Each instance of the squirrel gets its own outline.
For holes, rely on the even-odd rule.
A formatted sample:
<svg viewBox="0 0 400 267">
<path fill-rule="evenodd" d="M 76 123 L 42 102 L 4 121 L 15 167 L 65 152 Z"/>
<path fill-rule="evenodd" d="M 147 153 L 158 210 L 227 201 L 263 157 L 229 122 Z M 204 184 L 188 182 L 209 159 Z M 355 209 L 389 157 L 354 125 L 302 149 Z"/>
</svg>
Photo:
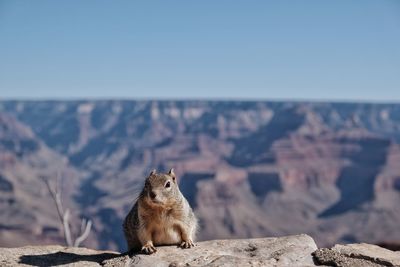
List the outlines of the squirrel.
<svg viewBox="0 0 400 267">
<path fill-rule="evenodd" d="M 163 245 L 178 245 L 182 248 L 190 248 L 194 246 L 195 237 L 198 226 L 197 220 L 188 202 L 182 194 L 179 189 L 176 177 L 173 168 L 167 173 L 158 173 L 154 169 L 146 179 L 144 187 L 139 196 L 136 202 L 126 217 L 123 224 L 123 229 L 129 252 L 135 252 L 140 250 L 146 254 L 152 254 L 158 250 L 154 246 Z"/>
</svg>

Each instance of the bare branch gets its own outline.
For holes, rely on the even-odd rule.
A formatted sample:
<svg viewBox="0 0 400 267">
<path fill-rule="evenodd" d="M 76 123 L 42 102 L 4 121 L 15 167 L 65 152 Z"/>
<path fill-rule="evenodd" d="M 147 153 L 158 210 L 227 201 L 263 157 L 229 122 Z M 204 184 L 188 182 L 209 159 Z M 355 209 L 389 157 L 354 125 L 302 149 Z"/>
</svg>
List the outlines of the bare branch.
<svg viewBox="0 0 400 267">
<path fill-rule="evenodd" d="M 87 238 L 90 233 L 92 225 L 92 221 L 90 220 L 88 220 L 86 224 L 86 226 L 84 232 L 82 233 L 81 234 L 75 241 L 74 246 L 78 248 L 81 243 L 82 242 Z"/>
<path fill-rule="evenodd" d="M 90 233 L 92 225 L 92 221 L 90 220 L 82 219 L 79 235 L 74 242 L 72 236 L 70 225 L 70 210 L 68 209 L 64 210 L 62 202 L 60 182 L 61 175 L 58 171 L 56 179 L 56 185 L 53 189 L 48 178 L 40 177 L 45 183 L 51 196 L 53 199 L 56 205 L 58 215 L 63 228 L 64 237 L 66 245 L 70 247 L 74 246 L 77 247 L 87 238 Z"/>
<path fill-rule="evenodd" d="M 69 223 L 69 219 L 70 213 L 69 209 L 67 209 L 63 217 L 63 224 L 65 236 L 67 245 L 70 247 L 74 246 L 72 240 L 71 235 Z"/>
<path fill-rule="evenodd" d="M 44 178 L 46 177 L 41 177 L 42 181 L 43 180 L 47 187 L 50 194 L 54 201 L 55 202 L 58 214 L 59 217 L 62 222 L 63 218 L 63 210 L 62 205 L 58 205 L 59 201 L 57 201 L 58 197 L 57 196 L 57 189 L 53 189 L 51 186 L 49 179 Z"/>
<path fill-rule="evenodd" d="M 60 193 L 58 189 L 58 175 L 56 182 L 56 187 L 53 189 L 51 186 L 49 179 L 42 177 L 42 179 L 45 183 L 51 196 L 53 199 L 56 205 L 58 215 L 61 222 L 62 222 L 64 231 L 63 230 L 65 242 L 69 247 L 72 242 L 69 240 L 71 239 L 70 232 L 65 231 L 65 220 L 67 220 L 68 230 L 69 228 L 68 222 L 69 218 L 69 214 L 64 214 L 61 197 Z"/>
</svg>

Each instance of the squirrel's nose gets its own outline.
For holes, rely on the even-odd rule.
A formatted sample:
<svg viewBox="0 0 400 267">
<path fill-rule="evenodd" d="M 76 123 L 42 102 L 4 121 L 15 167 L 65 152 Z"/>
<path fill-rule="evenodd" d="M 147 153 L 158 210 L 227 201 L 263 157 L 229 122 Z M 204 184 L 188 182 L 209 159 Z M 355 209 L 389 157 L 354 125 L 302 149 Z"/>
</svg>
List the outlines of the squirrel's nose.
<svg viewBox="0 0 400 267">
<path fill-rule="evenodd" d="M 150 192 L 150 196 L 153 200 L 154 199 L 156 198 L 156 194 L 152 191 Z"/>
</svg>

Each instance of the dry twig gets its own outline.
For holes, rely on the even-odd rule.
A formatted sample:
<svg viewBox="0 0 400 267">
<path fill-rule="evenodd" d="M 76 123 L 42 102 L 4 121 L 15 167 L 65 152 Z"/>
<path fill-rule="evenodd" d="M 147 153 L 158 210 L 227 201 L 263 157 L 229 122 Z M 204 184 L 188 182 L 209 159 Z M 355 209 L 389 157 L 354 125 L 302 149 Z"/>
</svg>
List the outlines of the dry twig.
<svg viewBox="0 0 400 267">
<path fill-rule="evenodd" d="M 63 227 L 64 238 L 67 246 L 72 247 L 72 246 L 77 247 L 85 240 L 86 240 L 90 233 L 92 225 L 92 221 L 82 218 L 80 230 L 79 234 L 73 242 L 73 240 L 70 228 L 70 210 L 68 209 L 64 210 L 61 195 L 61 188 L 60 183 L 61 175 L 62 174 L 58 173 L 56 179 L 56 184 L 55 188 L 52 188 L 49 179 L 42 177 L 42 179 L 46 185 L 48 190 L 56 205 L 58 215 L 61 223 Z"/>
</svg>

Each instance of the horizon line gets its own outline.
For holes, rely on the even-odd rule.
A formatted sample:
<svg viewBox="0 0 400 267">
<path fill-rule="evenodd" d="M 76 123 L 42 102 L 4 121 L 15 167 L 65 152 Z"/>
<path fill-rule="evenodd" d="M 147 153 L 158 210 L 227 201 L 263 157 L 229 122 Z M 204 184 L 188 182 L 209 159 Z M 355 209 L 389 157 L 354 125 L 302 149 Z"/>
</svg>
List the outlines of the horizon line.
<svg viewBox="0 0 400 267">
<path fill-rule="evenodd" d="M 243 97 L 138 97 L 128 97 L 89 96 L 85 97 L 0 97 L 0 102 L 16 102 L 20 101 L 25 102 L 59 102 L 63 101 L 67 102 L 96 101 L 94 102 L 107 101 L 155 101 L 164 102 L 173 101 L 182 102 L 186 101 L 191 102 L 197 101 L 220 102 L 282 102 L 305 103 L 326 103 L 349 104 L 400 104 L 400 100 L 389 100 L 379 99 L 375 100 L 371 99 L 353 99 L 339 98 L 335 99 L 319 98 L 268 98 L 264 97 L 256 98 L 251 97 L 247 98 Z"/>
</svg>

